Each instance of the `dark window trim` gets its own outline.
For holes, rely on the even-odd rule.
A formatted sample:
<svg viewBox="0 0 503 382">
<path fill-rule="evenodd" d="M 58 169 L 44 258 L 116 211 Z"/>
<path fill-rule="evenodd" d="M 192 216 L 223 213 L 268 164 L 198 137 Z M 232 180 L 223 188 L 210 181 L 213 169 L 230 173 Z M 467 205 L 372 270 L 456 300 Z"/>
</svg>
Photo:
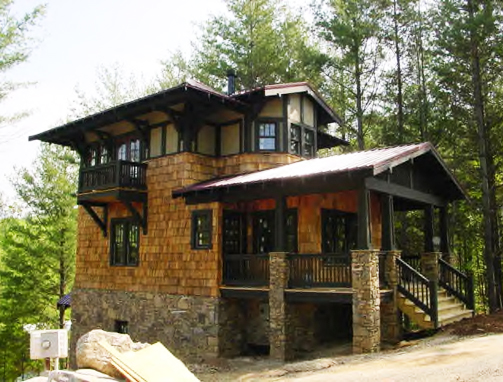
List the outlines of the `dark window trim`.
<svg viewBox="0 0 503 382">
<path fill-rule="evenodd" d="M 127 217 L 123 218 L 115 218 L 111 219 L 110 226 L 111 235 L 110 236 L 110 253 L 109 260 L 110 266 L 119 267 L 136 267 L 139 265 L 140 249 L 140 235 L 141 223 L 132 217 Z M 119 224 L 125 224 L 123 243 L 126 252 L 125 255 L 125 260 L 124 264 L 115 262 L 116 254 L 116 244 L 115 240 L 116 226 Z M 131 225 L 137 225 L 137 247 L 138 252 L 136 262 L 131 262 L 129 258 L 129 234 Z"/>
<path fill-rule="evenodd" d="M 317 151 L 317 128 L 298 122 L 293 122 L 293 121 L 289 123 L 287 132 L 289 137 L 288 148 L 288 153 L 300 156 L 306 158 L 315 158 Z M 300 139 L 299 143 L 300 147 L 300 154 L 294 152 L 291 148 L 291 140 L 292 142 L 291 130 L 292 126 L 296 126 L 300 128 Z M 312 155 L 308 156 L 304 155 L 305 137 L 305 133 L 307 129 L 313 134 L 312 151 Z"/>
<path fill-rule="evenodd" d="M 193 250 L 206 249 L 212 249 L 212 231 L 213 225 L 212 216 L 213 210 L 209 209 L 204 210 L 196 210 L 192 211 L 191 226 L 191 246 Z M 202 245 L 198 245 L 197 240 L 197 233 L 198 235 L 197 226 L 197 218 L 204 216 L 208 219 L 208 226 L 206 231 L 208 231 L 208 243 Z"/>
<path fill-rule="evenodd" d="M 255 132 L 255 147 L 257 152 L 280 152 L 279 142 L 280 142 L 279 135 L 280 137 L 279 130 L 280 123 L 283 119 L 266 119 L 268 118 L 262 119 L 256 119 Z M 275 146 L 274 150 L 260 149 L 260 124 L 274 124 L 275 128 Z"/>
</svg>

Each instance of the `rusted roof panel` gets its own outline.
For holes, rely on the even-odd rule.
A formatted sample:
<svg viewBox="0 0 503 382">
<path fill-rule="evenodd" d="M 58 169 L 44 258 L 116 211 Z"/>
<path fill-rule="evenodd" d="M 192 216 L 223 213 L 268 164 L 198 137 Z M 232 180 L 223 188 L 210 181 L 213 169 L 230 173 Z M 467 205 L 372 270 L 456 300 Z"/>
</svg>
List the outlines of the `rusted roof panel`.
<svg viewBox="0 0 503 382">
<path fill-rule="evenodd" d="M 331 174 L 345 172 L 352 172 L 362 170 L 371 170 L 374 176 L 388 169 L 396 166 L 429 151 L 434 151 L 433 146 L 429 142 L 416 144 L 399 146 L 388 148 L 365 151 L 355 152 L 327 157 L 301 161 L 286 165 L 274 168 L 241 175 L 224 178 L 216 179 L 196 184 L 173 192 L 173 195 L 178 196 L 191 192 L 222 188 L 240 185 L 295 178 L 326 174 Z"/>
</svg>

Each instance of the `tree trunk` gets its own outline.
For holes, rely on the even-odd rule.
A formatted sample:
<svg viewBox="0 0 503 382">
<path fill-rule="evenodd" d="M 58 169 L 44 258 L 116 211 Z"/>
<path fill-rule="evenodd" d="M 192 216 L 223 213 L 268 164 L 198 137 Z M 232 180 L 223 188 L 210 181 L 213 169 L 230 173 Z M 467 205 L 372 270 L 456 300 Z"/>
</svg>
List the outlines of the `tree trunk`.
<svg viewBox="0 0 503 382">
<path fill-rule="evenodd" d="M 399 143 L 404 143 L 404 123 L 403 100 L 403 86 L 402 81 L 401 58 L 401 53 L 399 39 L 398 9 L 398 0 L 394 0 L 393 3 L 394 34 L 395 49 L 396 63 L 397 67 L 396 71 L 397 85 L 397 100 L 396 100 L 398 109 L 397 113 L 397 117 L 398 137 Z"/>
<path fill-rule="evenodd" d="M 359 150 L 364 150 L 365 146 L 364 142 L 363 125 L 363 99 L 361 80 L 362 74 L 361 70 L 360 53 L 359 46 L 357 41 L 355 41 L 354 48 L 354 61 L 355 69 L 354 71 L 356 87 L 356 108 L 357 130 L 357 141 Z"/>
<path fill-rule="evenodd" d="M 489 309 L 492 314 L 501 307 L 500 296 L 498 285 L 495 275 L 495 238 L 493 235 L 495 231 L 494 222 L 494 207 L 492 204 L 494 188 L 491 189 L 490 184 L 494 184 L 489 178 L 490 152 L 489 138 L 484 113 L 484 99 L 483 95 L 480 62 L 479 42 L 475 31 L 471 27 L 470 32 L 471 77 L 473 92 L 473 100 L 474 118 L 477 126 L 478 138 L 478 144 L 481 178 L 483 219 L 484 229 L 484 256 L 486 268 L 486 274 Z M 467 8 L 470 23 L 473 27 L 475 15 L 473 0 L 467 0 Z"/>
</svg>

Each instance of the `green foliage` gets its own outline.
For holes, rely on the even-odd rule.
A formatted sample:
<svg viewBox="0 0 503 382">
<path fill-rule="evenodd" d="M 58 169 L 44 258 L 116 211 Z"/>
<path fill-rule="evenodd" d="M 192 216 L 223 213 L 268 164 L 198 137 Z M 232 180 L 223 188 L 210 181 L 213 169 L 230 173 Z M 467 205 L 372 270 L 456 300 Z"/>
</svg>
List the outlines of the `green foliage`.
<svg viewBox="0 0 503 382">
<path fill-rule="evenodd" d="M 0 339 L 4 349 L 8 349 L 6 356 L 5 373 L 12 379 L 21 373 L 20 361 L 28 357 L 26 353 L 20 353 L 27 341 L 25 327 L 30 324 L 39 327 L 59 327 L 61 323 L 56 306 L 57 300 L 70 291 L 73 281 L 75 262 L 76 220 L 75 198 L 77 167 L 75 157 L 71 151 L 56 146 L 44 145 L 31 171 L 26 169 L 21 170 L 13 183 L 18 196 L 25 208 L 23 218 L 7 218 L 1 221 L 0 240 L 0 278 L 1 282 L 0 297 Z"/>
</svg>

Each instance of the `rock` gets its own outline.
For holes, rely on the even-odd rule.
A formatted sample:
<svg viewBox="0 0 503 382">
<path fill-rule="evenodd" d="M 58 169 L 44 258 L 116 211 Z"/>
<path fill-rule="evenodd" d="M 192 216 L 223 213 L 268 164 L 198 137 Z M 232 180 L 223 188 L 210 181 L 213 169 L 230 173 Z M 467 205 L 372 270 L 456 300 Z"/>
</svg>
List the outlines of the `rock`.
<svg viewBox="0 0 503 382">
<path fill-rule="evenodd" d="M 76 352 L 77 364 L 79 368 L 90 368 L 106 374 L 115 378 L 122 378 L 122 376 L 110 363 L 111 358 L 108 352 L 99 345 L 99 341 L 105 341 L 122 353 L 128 351 L 137 351 L 150 345 L 148 344 L 138 343 L 134 343 L 131 339 L 129 335 L 103 331 L 104 330 L 92 330 L 81 337 L 78 341 L 76 347 Z"/>
</svg>

